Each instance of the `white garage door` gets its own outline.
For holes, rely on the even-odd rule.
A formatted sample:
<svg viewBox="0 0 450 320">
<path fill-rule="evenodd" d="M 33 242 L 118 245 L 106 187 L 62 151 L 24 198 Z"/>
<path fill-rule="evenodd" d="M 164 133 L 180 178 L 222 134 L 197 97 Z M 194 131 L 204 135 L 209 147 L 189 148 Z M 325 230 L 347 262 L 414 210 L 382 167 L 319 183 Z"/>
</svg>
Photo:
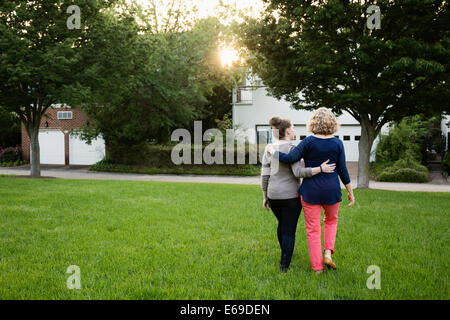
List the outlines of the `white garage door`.
<svg viewBox="0 0 450 320">
<path fill-rule="evenodd" d="M 40 157 L 40 164 L 52 164 L 65 165 L 65 145 L 64 134 L 59 130 L 40 130 L 39 133 Z"/>
<path fill-rule="evenodd" d="M 359 139 L 361 134 L 361 130 L 360 126 L 356 125 L 347 125 L 349 126 L 341 125 L 340 130 L 335 134 L 340 136 L 339 137 L 343 142 L 345 150 L 346 156 L 346 161 L 358 161 L 358 157 L 359 153 L 358 147 Z"/>
<path fill-rule="evenodd" d="M 92 141 L 91 145 L 88 144 L 75 135 L 70 135 L 69 140 L 69 161 L 70 165 L 91 165 L 103 159 L 105 155 L 105 144 L 103 138 L 98 138 Z"/>
</svg>

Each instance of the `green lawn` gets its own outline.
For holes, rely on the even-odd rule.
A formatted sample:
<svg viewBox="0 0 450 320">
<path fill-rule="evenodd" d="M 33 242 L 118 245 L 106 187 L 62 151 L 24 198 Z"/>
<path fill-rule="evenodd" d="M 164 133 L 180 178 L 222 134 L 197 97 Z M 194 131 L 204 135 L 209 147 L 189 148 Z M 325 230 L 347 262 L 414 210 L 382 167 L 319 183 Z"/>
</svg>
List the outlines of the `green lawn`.
<svg viewBox="0 0 450 320">
<path fill-rule="evenodd" d="M 278 271 L 279 250 L 276 238 L 276 219 L 262 208 L 259 186 L 145 182 L 63 180 L 59 179 L 27 179 L 0 177 L 0 299 L 419 299 L 449 299 L 449 240 L 450 194 L 397 192 L 368 190 L 356 191 L 357 204 L 354 208 L 342 207 L 338 228 L 335 259 L 339 269 L 317 276 L 310 270 L 303 216 L 299 222 L 295 252 L 289 273 L 283 274 Z M 78 265 L 81 270 L 82 290 L 66 289 L 66 269 L 71 265 Z M 370 290 L 366 288 L 367 267 L 375 264 L 381 268 L 381 290 Z"/>
</svg>

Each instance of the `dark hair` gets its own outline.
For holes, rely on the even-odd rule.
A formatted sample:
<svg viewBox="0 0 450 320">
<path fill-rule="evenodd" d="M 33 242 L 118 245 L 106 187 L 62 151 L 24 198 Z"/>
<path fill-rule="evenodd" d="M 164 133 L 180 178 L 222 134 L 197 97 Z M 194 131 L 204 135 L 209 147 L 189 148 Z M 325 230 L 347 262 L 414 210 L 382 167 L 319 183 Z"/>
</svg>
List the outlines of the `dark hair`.
<svg viewBox="0 0 450 320">
<path fill-rule="evenodd" d="M 269 121 L 269 125 L 278 130 L 278 139 L 282 139 L 285 137 L 286 133 L 286 129 L 290 128 L 292 125 L 290 120 L 288 119 L 283 119 L 279 117 L 275 116 L 276 117 L 272 117 Z"/>
</svg>

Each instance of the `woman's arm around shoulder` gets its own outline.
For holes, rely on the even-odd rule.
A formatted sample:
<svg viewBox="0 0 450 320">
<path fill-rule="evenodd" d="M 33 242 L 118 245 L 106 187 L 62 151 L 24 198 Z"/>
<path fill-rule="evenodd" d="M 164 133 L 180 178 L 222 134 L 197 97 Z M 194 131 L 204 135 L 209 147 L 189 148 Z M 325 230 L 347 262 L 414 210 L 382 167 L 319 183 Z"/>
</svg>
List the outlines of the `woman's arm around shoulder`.
<svg viewBox="0 0 450 320">
<path fill-rule="evenodd" d="M 270 159 L 267 153 L 265 152 L 263 156 L 261 170 L 261 187 L 263 195 L 263 206 L 266 210 L 270 210 L 269 205 L 267 193 L 267 190 L 269 182 L 271 169 L 270 163 Z"/>
<path fill-rule="evenodd" d="M 343 184 L 346 185 L 350 183 L 350 179 L 348 171 L 346 165 L 346 159 L 344 146 L 342 141 L 338 139 L 338 144 L 339 152 L 337 164 L 337 171 L 340 178 Z"/>
<path fill-rule="evenodd" d="M 329 164 L 330 159 L 324 162 L 318 167 L 304 167 L 302 163 L 302 161 L 298 161 L 290 165 L 294 174 L 297 178 L 309 178 L 317 174 L 322 173 L 330 173 L 334 172 L 336 165 L 334 164 Z"/>
<path fill-rule="evenodd" d="M 348 199 L 350 202 L 348 205 L 349 207 L 353 207 L 355 200 L 353 189 L 350 182 L 351 182 L 346 165 L 346 161 L 345 152 L 344 146 L 341 140 L 337 140 L 339 141 L 339 156 L 337 166 L 338 174 L 348 193 Z"/>
<path fill-rule="evenodd" d="M 309 141 L 309 137 L 307 137 L 298 144 L 298 145 L 291 149 L 289 153 L 287 154 L 277 151 L 274 152 L 274 156 L 278 158 L 281 162 L 286 163 L 293 163 L 300 160 L 303 156 L 310 140 Z"/>
</svg>

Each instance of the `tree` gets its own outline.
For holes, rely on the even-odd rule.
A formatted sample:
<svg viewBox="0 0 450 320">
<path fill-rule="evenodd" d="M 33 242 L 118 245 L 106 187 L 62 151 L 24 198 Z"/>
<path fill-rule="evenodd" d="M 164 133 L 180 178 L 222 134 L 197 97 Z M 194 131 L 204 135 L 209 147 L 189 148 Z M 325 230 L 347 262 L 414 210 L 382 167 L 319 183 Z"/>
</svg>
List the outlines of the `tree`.
<svg viewBox="0 0 450 320">
<path fill-rule="evenodd" d="M 4 147 L 13 146 L 20 144 L 21 138 L 21 131 L 20 120 L 18 116 L 13 113 L 8 111 L 4 108 L 0 106 L 0 147 Z"/>
<path fill-rule="evenodd" d="M 450 85 L 450 18 L 447 0 L 380 0 L 375 2 L 381 8 L 381 29 L 370 30 L 367 26 L 368 15 L 365 10 L 376 1 L 336 0 L 322 1 L 278 0 L 266 1 L 269 5 L 261 19 L 248 19 L 240 28 L 239 33 L 243 44 L 250 50 L 249 64 L 254 72 L 261 77 L 273 96 L 291 101 L 294 108 L 311 110 L 321 106 L 329 107 L 338 114 L 347 111 L 361 124 L 361 136 L 359 144 L 358 188 L 369 188 L 369 162 L 372 145 L 384 124 L 410 115 L 449 111 Z"/>
<path fill-rule="evenodd" d="M 214 18 L 198 21 L 188 30 L 173 32 L 174 27 L 157 29 L 151 23 L 138 24 L 135 18 L 147 21 L 143 12 L 139 6 L 128 6 L 120 13 L 113 10 L 105 10 L 102 17 L 96 20 L 88 32 L 89 41 L 82 50 L 84 71 L 80 75 L 84 87 L 77 100 L 70 101 L 72 105 L 80 106 L 93 120 L 83 134 L 88 139 L 101 133 L 106 142 L 108 156 L 113 162 L 117 151 L 121 153 L 136 146 L 150 141 L 169 142 L 171 129 L 181 127 L 190 127 L 193 119 L 198 119 L 211 114 L 207 107 L 214 96 L 214 88 L 221 86 L 231 88 L 235 82 L 237 77 L 233 70 L 221 70 L 220 62 L 216 53 L 218 38 L 223 26 Z"/>
<path fill-rule="evenodd" d="M 54 0 L 16 0 L 16 1 L 0 1 L 0 103 L 8 110 L 17 114 L 24 125 L 31 142 L 31 176 L 36 177 L 40 176 L 40 153 L 38 137 L 39 128 L 42 117 L 48 108 L 57 103 L 64 102 L 68 93 L 78 86 L 75 69 L 80 68 L 75 48 L 82 44 L 84 28 L 76 29 L 69 29 L 66 22 L 70 15 L 66 13 L 70 1 Z M 94 19 L 102 7 L 110 5 L 110 1 L 80 0 L 74 3 L 80 7 L 83 21 Z"/>
<path fill-rule="evenodd" d="M 228 87 L 224 85 L 220 85 L 213 88 L 213 93 L 206 97 L 208 101 L 202 108 L 204 115 L 202 116 L 202 120 L 203 130 L 220 127 L 218 124 L 228 120 L 228 117 L 231 115 L 232 109 L 230 102 L 232 99 L 232 90 Z"/>
</svg>

